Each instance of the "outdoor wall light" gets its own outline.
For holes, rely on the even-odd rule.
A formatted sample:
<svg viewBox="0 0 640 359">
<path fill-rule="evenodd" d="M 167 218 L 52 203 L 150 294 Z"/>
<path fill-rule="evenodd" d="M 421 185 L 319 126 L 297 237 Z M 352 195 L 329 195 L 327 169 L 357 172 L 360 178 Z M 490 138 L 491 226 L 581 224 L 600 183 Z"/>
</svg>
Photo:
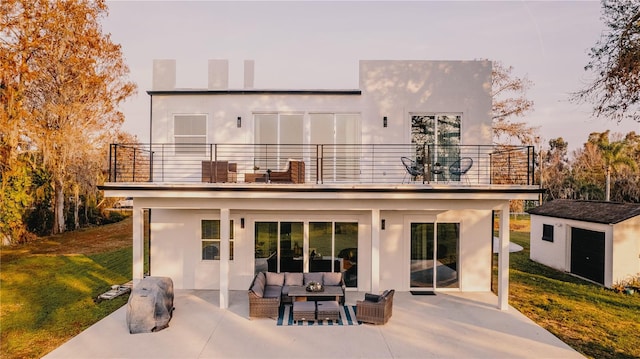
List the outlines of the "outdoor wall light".
<svg viewBox="0 0 640 359">
<path fill-rule="evenodd" d="M 383 127 L 386 127 L 384 128 L 388 127 L 388 121 L 387 116 L 384 116 L 383 119 Z"/>
<path fill-rule="evenodd" d="M 386 221 L 387 220 L 383 219 L 381 221 L 381 229 L 384 230 L 385 230 L 386 225 Z"/>
<path fill-rule="evenodd" d="M 237 119 L 237 128 L 241 128 L 241 124 L 242 120 L 240 116 L 238 116 Z"/>
<path fill-rule="evenodd" d="M 241 218 L 240 219 L 240 228 L 243 229 L 245 228 L 245 218 L 243 217 Z"/>
</svg>

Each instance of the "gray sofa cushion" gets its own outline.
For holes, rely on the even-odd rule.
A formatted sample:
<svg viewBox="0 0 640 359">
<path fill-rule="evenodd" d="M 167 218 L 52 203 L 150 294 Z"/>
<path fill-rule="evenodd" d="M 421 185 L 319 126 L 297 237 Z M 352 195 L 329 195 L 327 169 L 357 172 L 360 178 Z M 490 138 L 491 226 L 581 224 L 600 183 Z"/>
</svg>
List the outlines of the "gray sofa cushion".
<svg viewBox="0 0 640 359">
<path fill-rule="evenodd" d="M 323 273 L 321 272 L 314 272 L 312 273 L 304 273 L 304 285 L 306 285 L 313 281 L 314 282 L 323 283 Z"/>
<path fill-rule="evenodd" d="M 265 288 L 264 297 L 267 298 L 277 298 L 281 296 L 282 290 L 282 286 L 267 285 Z"/>
<path fill-rule="evenodd" d="M 303 273 L 298 273 L 286 272 L 285 275 L 284 285 L 286 286 L 290 286 L 295 285 L 300 286 L 304 285 L 303 278 Z"/>
<path fill-rule="evenodd" d="M 342 273 L 338 272 L 337 273 L 333 272 L 325 272 L 323 275 L 323 283 L 324 285 L 335 286 L 341 285 Z"/>
<path fill-rule="evenodd" d="M 282 287 L 284 284 L 285 275 L 282 273 L 266 272 L 266 282 L 267 286 L 278 286 Z"/>
</svg>

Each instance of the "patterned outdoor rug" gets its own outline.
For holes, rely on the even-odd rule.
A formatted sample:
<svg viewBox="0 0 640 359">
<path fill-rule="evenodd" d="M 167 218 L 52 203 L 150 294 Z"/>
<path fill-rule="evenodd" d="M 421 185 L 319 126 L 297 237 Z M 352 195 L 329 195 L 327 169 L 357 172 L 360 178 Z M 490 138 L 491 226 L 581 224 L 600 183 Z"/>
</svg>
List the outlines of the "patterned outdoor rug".
<svg viewBox="0 0 640 359">
<path fill-rule="evenodd" d="M 340 320 L 338 321 L 327 320 L 311 321 L 299 321 L 294 323 L 292 309 L 292 305 L 286 304 L 280 308 L 277 323 L 278 326 L 313 326 L 356 325 L 360 324 L 356 318 L 356 306 L 350 306 L 346 305 L 341 307 L 340 314 Z"/>
</svg>

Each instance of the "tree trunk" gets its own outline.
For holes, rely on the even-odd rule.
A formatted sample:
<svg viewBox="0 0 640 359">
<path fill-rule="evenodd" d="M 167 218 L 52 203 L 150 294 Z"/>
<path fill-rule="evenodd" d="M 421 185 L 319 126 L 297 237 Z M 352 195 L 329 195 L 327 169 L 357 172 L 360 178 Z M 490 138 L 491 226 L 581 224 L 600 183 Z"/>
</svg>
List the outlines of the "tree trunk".
<svg viewBox="0 0 640 359">
<path fill-rule="evenodd" d="M 611 167 L 607 165 L 606 172 L 605 192 L 605 201 L 610 201 L 610 181 Z"/>
<path fill-rule="evenodd" d="M 85 224 L 86 226 L 89 222 L 88 213 L 88 200 L 89 194 L 85 194 L 85 199 L 84 212 L 84 218 Z"/>
<path fill-rule="evenodd" d="M 80 228 L 79 215 L 79 191 L 78 186 L 75 186 L 74 190 L 74 194 L 75 198 L 74 197 L 75 202 L 74 215 L 74 222 L 75 230 L 79 229 Z"/>
<path fill-rule="evenodd" d="M 54 182 L 54 224 L 52 230 L 52 234 L 57 234 L 65 232 L 64 207 L 64 192 L 63 185 L 61 181 L 56 179 Z"/>
</svg>

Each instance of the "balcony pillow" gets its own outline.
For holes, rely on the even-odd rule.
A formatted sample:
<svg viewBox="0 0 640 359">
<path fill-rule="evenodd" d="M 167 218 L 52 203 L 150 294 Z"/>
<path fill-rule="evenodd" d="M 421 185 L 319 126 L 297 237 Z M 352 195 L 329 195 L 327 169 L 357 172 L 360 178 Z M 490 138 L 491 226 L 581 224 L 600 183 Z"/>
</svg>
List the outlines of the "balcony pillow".
<svg viewBox="0 0 640 359">
<path fill-rule="evenodd" d="M 333 286 L 337 286 L 341 285 L 342 273 L 338 272 L 339 273 L 329 272 L 325 272 L 323 275 L 323 283 L 324 285 Z"/>
<path fill-rule="evenodd" d="M 284 273 L 283 273 L 266 272 L 266 284 L 269 286 L 278 286 L 282 287 L 284 284 Z"/>
<path fill-rule="evenodd" d="M 304 273 L 304 285 L 306 285 L 313 281 L 319 283 L 323 283 L 323 273 L 321 272 L 313 272 L 311 273 Z"/>
<path fill-rule="evenodd" d="M 302 286 L 304 282 L 303 281 L 303 273 L 285 272 L 285 276 L 284 285 L 287 286 Z"/>
</svg>

